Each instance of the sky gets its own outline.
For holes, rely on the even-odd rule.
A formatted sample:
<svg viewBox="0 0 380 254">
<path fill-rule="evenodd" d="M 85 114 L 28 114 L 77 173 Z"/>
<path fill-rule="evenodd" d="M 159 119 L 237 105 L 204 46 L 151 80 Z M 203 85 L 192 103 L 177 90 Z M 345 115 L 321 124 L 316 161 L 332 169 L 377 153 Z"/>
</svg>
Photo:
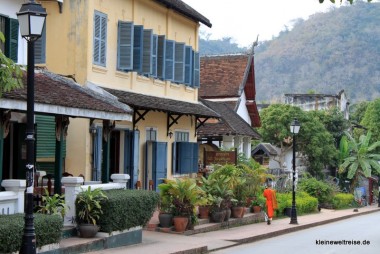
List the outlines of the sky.
<svg viewBox="0 0 380 254">
<path fill-rule="evenodd" d="M 286 25 L 290 30 L 292 27 L 292 20 L 300 18 L 305 20 L 311 15 L 317 12 L 326 12 L 331 8 L 340 6 L 339 1 L 334 5 L 329 0 L 325 0 L 323 4 L 319 4 L 319 0 L 182 0 L 211 21 L 212 25 L 212 29 L 202 24 L 200 29 L 201 35 L 210 35 L 209 39 L 220 39 L 226 37 L 232 37 L 234 42 L 242 47 L 246 47 L 252 44 L 256 39 L 259 34 L 259 41 L 270 40 L 284 30 Z M 343 0 L 343 4 L 347 4 L 347 0 Z"/>
</svg>

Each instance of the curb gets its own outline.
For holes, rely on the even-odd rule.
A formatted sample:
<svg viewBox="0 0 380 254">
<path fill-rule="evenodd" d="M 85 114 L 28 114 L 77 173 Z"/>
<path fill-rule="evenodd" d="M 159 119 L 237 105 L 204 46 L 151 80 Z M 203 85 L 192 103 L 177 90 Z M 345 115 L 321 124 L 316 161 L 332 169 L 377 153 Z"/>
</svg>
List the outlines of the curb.
<svg viewBox="0 0 380 254">
<path fill-rule="evenodd" d="M 276 231 L 259 235 L 254 236 L 237 240 L 230 240 L 228 241 L 235 242 L 236 242 L 236 244 L 224 247 L 217 248 L 209 250 L 207 251 L 211 252 L 223 249 L 225 249 L 237 246 L 242 244 L 249 243 L 275 237 L 289 233 L 298 231 L 330 223 L 363 215 L 369 214 L 377 212 L 380 212 L 380 209 L 375 209 L 377 210 L 366 211 L 359 213 L 353 214 L 335 218 L 307 224 L 289 228 Z M 194 253 L 200 253 L 198 252 L 191 252 Z"/>
</svg>

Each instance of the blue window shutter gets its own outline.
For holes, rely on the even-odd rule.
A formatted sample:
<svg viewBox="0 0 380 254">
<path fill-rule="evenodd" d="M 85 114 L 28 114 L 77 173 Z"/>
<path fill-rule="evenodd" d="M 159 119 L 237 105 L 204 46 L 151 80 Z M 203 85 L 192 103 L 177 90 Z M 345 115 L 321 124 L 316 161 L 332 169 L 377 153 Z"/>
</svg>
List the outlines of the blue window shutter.
<svg viewBox="0 0 380 254">
<path fill-rule="evenodd" d="M 5 21 L 5 31 L 3 31 L 5 36 L 5 52 L 4 50 L 5 55 L 13 61 L 17 63 L 18 59 L 18 36 L 19 26 L 18 21 L 17 19 L 5 18 L 4 16 L 3 20 Z"/>
<path fill-rule="evenodd" d="M 185 68 L 184 64 L 185 56 L 185 44 L 183 43 L 175 43 L 175 72 L 174 81 L 180 83 L 184 83 L 184 72 Z"/>
<path fill-rule="evenodd" d="M 102 140 L 103 128 L 99 126 L 97 127 L 96 128 L 96 133 L 94 143 L 94 153 L 93 157 L 94 169 L 93 173 L 92 180 L 96 181 L 100 181 L 101 180 L 101 176 L 102 156 L 102 146 L 103 148 Z"/>
<path fill-rule="evenodd" d="M 192 69 L 193 63 L 192 65 L 193 58 L 192 60 L 193 54 L 193 52 L 191 46 L 186 46 L 185 49 L 185 74 L 184 83 L 187 85 L 192 86 Z"/>
<path fill-rule="evenodd" d="M 133 70 L 139 72 L 137 73 L 141 73 L 142 71 L 143 53 L 142 55 L 143 39 L 143 26 L 139 25 L 135 25 L 134 28 L 133 50 Z"/>
<path fill-rule="evenodd" d="M 153 40 L 152 57 L 152 69 L 151 74 L 153 77 L 157 77 L 157 64 L 158 46 L 158 37 L 157 35 L 153 35 Z"/>
<path fill-rule="evenodd" d="M 140 133 L 137 129 L 137 131 L 133 131 L 133 142 L 132 146 L 133 156 L 132 164 L 133 176 L 133 180 L 132 182 L 133 186 L 136 186 L 137 180 L 138 182 L 139 172 L 138 168 L 139 166 L 139 153 L 140 149 L 139 145 L 140 141 Z"/>
<path fill-rule="evenodd" d="M 42 64 L 46 63 L 46 21 L 43 29 L 42 34 L 42 35 L 39 39 L 34 42 L 34 48 L 35 64 Z"/>
<path fill-rule="evenodd" d="M 178 173 L 177 160 L 177 142 L 173 142 L 172 145 L 172 174 L 175 175 L 173 174 L 178 174 L 179 172 Z"/>
<path fill-rule="evenodd" d="M 117 62 L 117 69 L 120 70 L 132 70 L 133 66 L 133 61 L 132 63 L 133 57 L 132 58 L 133 52 L 133 31 L 134 31 L 132 22 L 125 22 L 119 21 L 118 24 L 118 48 L 117 53 L 118 51 Z"/>
<path fill-rule="evenodd" d="M 176 142 L 176 157 L 177 155 L 176 165 L 177 173 L 184 174 L 194 173 L 198 172 L 198 157 L 199 147 L 197 143 L 187 142 Z"/>
<path fill-rule="evenodd" d="M 107 27 L 107 16 L 106 14 L 95 11 L 94 16 L 94 42 L 93 63 L 98 65 L 105 66 L 106 64 L 106 49 Z"/>
<path fill-rule="evenodd" d="M 158 184 L 163 183 L 163 179 L 167 178 L 167 143 L 165 142 L 153 142 L 153 159 L 152 172 L 154 184 L 154 188 L 157 192 L 158 190 Z"/>
<path fill-rule="evenodd" d="M 143 32 L 143 56 L 142 73 L 146 75 L 151 75 L 152 71 L 152 62 L 153 42 L 153 31 L 150 29 L 144 29 Z"/>
<path fill-rule="evenodd" d="M 174 79 L 174 68 L 175 42 L 172 40 L 166 40 L 166 44 L 165 61 L 165 79 L 171 81 L 175 80 Z"/>
<path fill-rule="evenodd" d="M 193 86 L 199 88 L 200 86 L 200 59 L 199 52 L 194 52 L 194 59 L 193 57 L 194 62 L 193 79 Z"/>
<path fill-rule="evenodd" d="M 165 56 L 166 42 L 165 37 L 164 35 L 160 35 L 158 36 L 157 49 L 157 77 L 161 79 L 164 79 L 165 77 Z"/>
</svg>

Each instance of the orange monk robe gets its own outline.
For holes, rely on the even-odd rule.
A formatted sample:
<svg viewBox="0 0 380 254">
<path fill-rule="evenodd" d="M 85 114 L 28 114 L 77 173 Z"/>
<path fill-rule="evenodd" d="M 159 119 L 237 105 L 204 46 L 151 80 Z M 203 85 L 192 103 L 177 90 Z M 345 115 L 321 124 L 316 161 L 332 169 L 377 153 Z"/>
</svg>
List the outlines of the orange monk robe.
<svg viewBox="0 0 380 254">
<path fill-rule="evenodd" d="M 264 190 L 263 195 L 266 199 L 267 213 L 269 218 L 272 218 L 274 214 L 274 210 L 277 209 L 278 205 L 277 204 L 276 195 L 274 190 L 268 188 Z"/>
</svg>

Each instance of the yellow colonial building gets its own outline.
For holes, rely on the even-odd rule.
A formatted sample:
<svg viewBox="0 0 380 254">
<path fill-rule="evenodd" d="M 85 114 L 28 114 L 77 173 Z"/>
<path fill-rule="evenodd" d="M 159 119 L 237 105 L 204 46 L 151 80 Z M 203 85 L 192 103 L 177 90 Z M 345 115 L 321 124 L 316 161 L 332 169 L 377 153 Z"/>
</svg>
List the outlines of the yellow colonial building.
<svg viewBox="0 0 380 254">
<path fill-rule="evenodd" d="M 182 1 L 172 0 L 63 0 L 59 1 L 39 1 L 48 13 L 44 35 L 36 46 L 36 50 L 41 50 L 39 64 L 51 72 L 69 78 L 94 92 L 94 96 L 101 94 L 105 98 L 122 103 L 133 112 L 124 121 L 117 121 L 70 117 L 66 142 L 66 155 L 64 159 L 64 171 L 75 175 L 83 174 L 86 181 L 99 181 L 108 182 L 112 173 L 127 173 L 131 177 L 129 188 L 156 189 L 163 178 L 169 178 L 197 173 L 198 159 L 197 129 L 209 118 L 217 118 L 218 114 L 198 102 L 199 75 L 200 69 L 198 47 L 198 35 L 200 23 L 211 27 L 210 21 Z"/>
</svg>

